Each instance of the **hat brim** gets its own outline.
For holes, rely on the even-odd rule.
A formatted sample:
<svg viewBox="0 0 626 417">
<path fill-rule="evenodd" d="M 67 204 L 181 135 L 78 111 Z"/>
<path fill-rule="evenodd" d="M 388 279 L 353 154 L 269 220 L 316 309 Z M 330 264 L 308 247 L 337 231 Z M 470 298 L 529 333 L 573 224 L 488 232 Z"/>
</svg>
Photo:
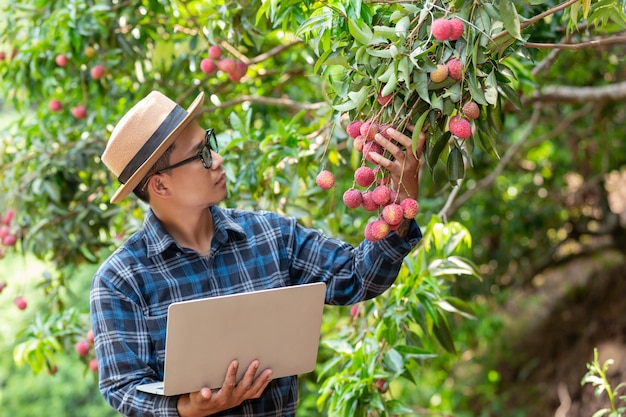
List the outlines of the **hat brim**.
<svg viewBox="0 0 626 417">
<path fill-rule="evenodd" d="M 176 138 L 179 132 L 185 128 L 196 116 L 202 105 L 204 100 L 204 92 L 200 92 L 194 100 L 187 110 L 187 115 L 170 133 L 157 148 L 153 153 L 130 177 L 127 182 L 121 185 L 111 198 L 111 203 L 116 203 L 120 201 L 130 194 L 144 177 L 155 163 L 171 145 Z"/>
</svg>

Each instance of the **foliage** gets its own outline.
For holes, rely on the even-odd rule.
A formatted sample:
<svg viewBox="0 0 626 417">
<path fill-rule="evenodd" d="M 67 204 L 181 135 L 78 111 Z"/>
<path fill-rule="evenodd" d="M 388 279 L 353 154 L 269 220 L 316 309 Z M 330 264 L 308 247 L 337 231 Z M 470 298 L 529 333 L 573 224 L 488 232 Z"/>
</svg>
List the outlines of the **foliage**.
<svg viewBox="0 0 626 417">
<path fill-rule="evenodd" d="M 592 417 L 599 417 L 603 416 L 614 417 L 618 417 L 626 415 L 626 405 L 617 408 L 616 400 L 618 399 L 626 404 L 626 395 L 619 395 L 620 390 L 626 387 L 626 382 L 622 382 L 613 389 L 607 378 L 607 370 L 613 363 L 613 359 L 609 359 L 603 364 L 599 363 L 597 347 L 594 351 L 594 358 L 592 362 L 587 364 L 588 371 L 581 380 L 581 385 L 590 384 L 595 387 L 594 394 L 598 397 L 605 393 L 609 399 L 611 408 L 601 409 L 594 413 Z"/>
<path fill-rule="evenodd" d="M 110 3 L 93 0 L 7 1 L 0 25 L 0 87 L 3 109 L 14 108 L 18 119 L 0 133 L 0 212 L 16 211 L 12 230 L 19 238 L 13 254 L 33 254 L 52 268 L 37 286 L 50 300 L 18 341 L 18 358 L 40 371 L 80 336 L 85 308 L 73 310 L 67 291 L 82 264 L 96 264 L 126 236 L 140 226 L 145 207 L 132 198 L 114 207 L 107 202 L 118 184 L 106 172 L 99 159 L 113 125 L 129 106 L 152 89 L 159 89 L 186 106 L 200 89 L 209 94 L 200 121 L 217 130 L 229 183 L 229 206 L 269 209 L 297 217 L 301 222 L 357 244 L 362 238 L 363 226 L 370 212 L 345 209 L 339 194 L 353 183 L 352 171 L 363 163 L 344 129 L 350 120 L 371 118 L 411 130 L 415 141 L 422 130 L 428 137 L 420 203 L 423 221 L 438 212 L 441 219 L 424 229 L 428 237 L 446 231 L 457 237 L 462 227 L 451 219 L 462 221 L 475 242 L 460 259 L 428 240 L 407 262 L 396 287 L 386 295 L 360 307 L 366 315 L 341 329 L 329 328 L 326 334 L 343 334 L 356 343 L 345 352 L 332 342 L 322 351 L 321 362 L 338 364 L 337 373 L 320 380 L 330 405 L 345 411 L 356 404 L 364 410 L 381 413 L 413 403 L 406 379 L 418 380 L 428 374 L 415 372 L 419 357 L 405 341 L 416 337 L 426 356 L 436 351 L 433 339 L 450 350 L 460 341 L 475 348 L 471 329 L 443 314 L 464 300 L 517 283 L 554 259 L 555 253 L 600 231 L 616 239 L 624 235 L 608 209 L 605 187 L 608 176 L 626 166 L 626 155 L 619 132 L 626 130 L 626 115 L 619 101 L 585 88 L 564 95 L 564 87 L 611 87 L 626 76 L 621 46 L 608 42 L 625 30 L 624 1 L 463 1 L 364 2 L 360 0 L 302 1 L 190 1 L 142 0 Z M 225 71 L 203 74 L 199 64 L 210 45 L 220 45 L 223 55 L 247 64 L 246 76 L 234 82 Z M 469 100 L 481 104 L 480 118 L 472 120 L 473 134 L 465 140 L 450 133 L 449 122 Z M 435 41 L 429 29 L 434 19 L 456 16 L 464 20 L 465 32 L 457 41 Z M 454 57 L 462 61 L 464 69 L 461 80 L 430 81 L 431 70 Z M 444 281 L 435 272 L 462 258 L 458 273 L 480 269 L 483 280 Z M 314 186 L 314 177 L 321 167 L 332 169 L 338 184 L 329 193 Z M 372 389 L 373 375 L 394 379 L 392 390 L 399 399 Z M 351 379 L 348 371 L 359 361 L 376 364 L 361 380 Z M 450 408 L 464 401 L 440 384 L 437 395 L 450 397 Z M 87 108 L 87 118 L 74 118 L 71 110 L 80 104 Z M 491 380 L 477 383 L 495 403 Z M 429 362 L 452 368 L 454 360 L 438 356 Z M 389 105 L 380 104 L 377 93 L 383 90 L 394 97 Z M 104 64 L 104 78 L 92 77 L 91 68 Z M 416 302 L 407 306 L 399 295 L 409 287 L 416 291 L 404 295 Z M 399 365 L 396 352 L 407 357 L 408 370 Z M 66 67 L 55 64 L 59 53 L 69 58 Z M 51 99 L 63 103 L 60 112 L 49 109 Z M 403 315 L 413 322 L 407 331 L 398 320 Z M 331 385 L 348 396 L 340 397 L 326 389 Z M 452 324 L 462 331 L 450 333 Z"/>
</svg>

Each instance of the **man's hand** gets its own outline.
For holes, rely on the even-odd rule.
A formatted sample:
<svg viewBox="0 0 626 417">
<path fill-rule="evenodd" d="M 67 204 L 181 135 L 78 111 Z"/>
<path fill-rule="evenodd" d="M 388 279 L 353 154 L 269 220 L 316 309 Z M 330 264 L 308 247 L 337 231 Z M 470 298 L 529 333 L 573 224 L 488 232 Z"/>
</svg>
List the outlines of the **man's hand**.
<svg viewBox="0 0 626 417">
<path fill-rule="evenodd" d="M 199 391 L 180 396 L 177 405 L 178 412 L 181 417 L 202 417 L 220 412 L 237 406 L 247 399 L 252 399 L 259 398 L 271 380 L 272 371 L 268 369 L 263 371 L 259 376 L 255 378 L 256 373 L 259 367 L 259 362 L 255 360 L 250 364 L 241 381 L 237 384 L 236 377 L 239 363 L 235 360 L 229 365 L 223 385 L 219 390 L 214 390 L 204 387 Z"/>
<path fill-rule="evenodd" d="M 393 159 L 389 159 L 380 154 L 370 153 L 370 157 L 378 164 L 385 169 L 391 174 L 392 184 L 392 188 L 398 192 L 398 201 L 402 201 L 406 198 L 418 199 L 419 189 L 419 172 L 420 160 L 424 147 L 426 138 L 424 134 L 420 134 L 416 149 L 416 154 L 412 153 L 412 139 L 400 132 L 392 128 L 388 128 L 386 132 L 391 139 L 387 139 L 379 133 L 375 136 L 375 140 L 393 156 Z"/>
</svg>

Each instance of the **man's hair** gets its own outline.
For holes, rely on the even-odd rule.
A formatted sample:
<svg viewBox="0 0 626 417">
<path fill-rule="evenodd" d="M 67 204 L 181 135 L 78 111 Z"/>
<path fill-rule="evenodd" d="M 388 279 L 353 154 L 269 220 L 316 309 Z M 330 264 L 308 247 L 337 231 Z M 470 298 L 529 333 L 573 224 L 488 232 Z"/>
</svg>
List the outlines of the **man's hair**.
<svg viewBox="0 0 626 417">
<path fill-rule="evenodd" d="M 141 180 L 135 188 L 133 192 L 139 199 L 149 204 L 149 194 L 147 188 L 147 184 L 151 176 L 165 168 L 170 165 L 170 156 L 174 148 L 174 143 L 169 147 L 167 148 L 163 154 L 154 164 L 147 173 Z"/>
</svg>

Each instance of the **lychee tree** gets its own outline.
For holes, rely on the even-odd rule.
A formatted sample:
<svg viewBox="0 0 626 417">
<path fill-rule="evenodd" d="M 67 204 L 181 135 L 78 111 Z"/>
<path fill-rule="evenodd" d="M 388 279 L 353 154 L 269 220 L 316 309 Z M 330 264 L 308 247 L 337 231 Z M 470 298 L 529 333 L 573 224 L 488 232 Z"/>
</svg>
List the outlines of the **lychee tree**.
<svg viewBox="0 0 626 417">
<path fill-rule="evenodd" d="M 16 239 L 5 249 L 34 254 L 55 267 L 40 286 L 53 301 L 36 326 L 27 326 L 15 350 L 34 370 L 53 369 L 55 355 L 86 338 L 85 317 L 65 308 L 72 298 L 63 291 L 80 264 L 97 262 L 140 224 L 144 208 L 133 199 L 114 207 L 107 202 L 116 185 L 98 160 L 114 121 L 134 102 L 156 87 L 186 105 L 199 87 L 210 94 L 200 120 L 215 128 L 225 157 L 232 206 L 273 209 L 297 217 L 304 224 L 322 229 L 355 243 L 361 240 L 371 218 L 393 225 L 399 213 L 381 203 L 372 204 L 366 193 L 386 183 L 386 173 L 366 158 L 357 138 L 372 133 L 361 126 L 393 126 L 412 135 L 415 147 L 425 144 L 418 221 L 426 233 L 424 243 L 407 262 L 395 287 L 383 297 L 358 307 L 360 312 L 346 324 L 340 309 L 328 315 L 332 335 L 320 353 L 320 381 L 304 378 L 302 406 L 307 416 L 318 410 L 330 415 L 386 415 L 404 413 L 415 397 L 399 395 L 398 385 L 419 379 L 419 370 L 441 351 L 456 352 L 450 321 L 471 314 L 471 306 L 450 294 L 458 276 L 475 276 L 477 267 L 466 258 L 472 243 L 466 228 L 448 220 L 463 182 L 488 180 L 519 147 L 511 144 L 518 128 L 524 125 L 528 103 L 540 103 L 532 73 L 538 62 L 551 62 L 536 44 L 619 33 L 624 29 L 623 1 L 536 1 L 524 6 L 507 1 L 298 1 L 179 1 L 149 0 L 108 4 L 84 1 L 8 1 L 12 21 L 0 25 L 0 85 L 6 110 L 10 103 L 20 117 L 2 134 L 0 212 L 16 211 L 9 231 Z M 489 212 L 473 215 L 494 202 L 488 198 L 463 217 L 475 223 L 488 222 Z M 410 205 L 390 198 L 393 191 L 379 188 L 380 202 Z M 612 87 L 613 101 L 621 98 L 619 84 Z M 610 122 L 624 119 L 617 110 Z M 350 128 L 352 122 L 360 122 L 358 133 Z M 306 397 L 319 397 L 316 408 Z M 15 287 L 10 281 L 3 297 Z M 358 194 L 343 195 L 362 186 Z M 42 343 L 42 331 L 51 336 Z"/>
</svg>

